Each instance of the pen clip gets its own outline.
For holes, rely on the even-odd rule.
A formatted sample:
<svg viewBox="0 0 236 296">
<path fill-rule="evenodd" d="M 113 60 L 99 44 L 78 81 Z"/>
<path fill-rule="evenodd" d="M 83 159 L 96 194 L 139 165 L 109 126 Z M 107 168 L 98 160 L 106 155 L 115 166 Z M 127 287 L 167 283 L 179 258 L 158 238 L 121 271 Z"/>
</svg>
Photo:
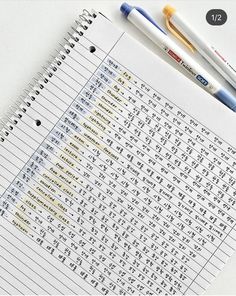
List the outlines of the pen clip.
<svg viewBox="0 0 236 296">
<path fill-rule="evenodd" d="M 167 7 L 164 7 L 163 11 L 165 15 L 166 19 L 166 25 L 169 31 L 178 39 L 190 50 L 193 52 L 195 51 L 195 48 L 189 40 L 173 25 L 170 20 L 171 16 L 168 12 L 169 6 L 165 6 Z"/>
<path fill-rule="evenodd" d="M 147 14 L 145 10 L 139 7 L 135 7 L 137 6 L 133 7 L 141 14 L 150 22 L 156 27 L 163 33 L 166 35 L 167 35 L 165 31 L 153 20 L 151 16 Z"/>
</svg>

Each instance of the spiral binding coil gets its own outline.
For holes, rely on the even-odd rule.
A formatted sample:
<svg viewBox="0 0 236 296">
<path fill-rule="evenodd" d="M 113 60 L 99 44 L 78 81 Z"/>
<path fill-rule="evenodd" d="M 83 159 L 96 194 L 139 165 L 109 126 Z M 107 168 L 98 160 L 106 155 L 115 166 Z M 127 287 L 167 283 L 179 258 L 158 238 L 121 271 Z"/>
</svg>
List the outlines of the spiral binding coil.
<svg viewBox="0 0 236 296">
<path fill-rule="evenodd" d="M 54 72 L 56 72 L 58 67 L 70 52 L 69 48 L 73 48 L 80 38 L 88 28 L 88 26 L 92 24 L 93 19 L 97 17 L 97 12 L 93 10 L 90 13 L 88 10 L 84 9 L 82 14 L 78 16 L 78 20 L 75 20 L 76 27 L 72 26 L 70 31 L 67 32 L 69 38 L 64 38 L 65 41 L 64 44 L 60 44 L 60 50 L 56 50 L 57 54 L 51 57 L 50 61 L 47 61 L 47 65 L 42 67 L 44 71 L 38 73 L 37 77 L 33 78 L 33 83 L 30 83 L 27 89 L 24 90 L 24 94 L 20 96 L 13 106 L 9 106 L 9 110 L 0 120 L 0 142 L 4 142 L 6 138 L 14 128 L 14 127 L 22 117 L 24 113 L 26 113 L 28 108 L 31 106 L 31 102 L 35 100 L 40 93 L 40 89 L 44 89 L 44 84 L 48 83 Z"/>
</svg>

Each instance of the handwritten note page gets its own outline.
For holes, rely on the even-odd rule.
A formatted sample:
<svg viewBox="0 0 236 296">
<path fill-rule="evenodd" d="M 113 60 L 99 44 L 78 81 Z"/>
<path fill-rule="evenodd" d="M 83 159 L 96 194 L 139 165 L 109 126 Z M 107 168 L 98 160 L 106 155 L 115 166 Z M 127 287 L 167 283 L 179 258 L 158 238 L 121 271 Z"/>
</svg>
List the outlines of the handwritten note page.
<svg viewBox="0 0 236 296">
<path fill-rule="evenodd" d="M 224 110 L 229 118 L 227 111 L 216 103 L 197 86 L 172 69 L 126 35 L 119 31 L 105 18 L 99 15 L 88 31 L 76 41 L 71 39 L 72 47 L 67 46 L 67 53 L 62 52 L 29 96 L 30 105 L 15 126 L 13 119 L 4 130 L 8 135 L 4 135 L 0 148 L 0 216 L 0 294 L 118 294 L 122 295 L 135 294 L 163 295 L 180 294 L 201 294 L 215 277 L 235 248 L 236 150 L 213 131 L 198 121 L 206 112 L 195 118 L 175 104 L 184 105 L 195 112 L 202 101 L 216 117 Z M 35 119 L 40 120 L 41 126 L 34 125 Z M 96 49 L 94 53 L 90 52 L 91 45 Z M 209 121 L 210 126 L 215 124 Z"/>
</svg>

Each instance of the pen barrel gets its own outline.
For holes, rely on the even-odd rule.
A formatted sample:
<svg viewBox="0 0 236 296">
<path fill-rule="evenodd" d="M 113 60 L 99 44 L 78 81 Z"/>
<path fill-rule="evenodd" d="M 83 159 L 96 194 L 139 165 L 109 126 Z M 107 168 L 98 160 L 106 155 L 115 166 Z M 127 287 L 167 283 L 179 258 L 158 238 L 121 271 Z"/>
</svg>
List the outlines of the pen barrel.
<svg viewBox="0 0 236 296">
<path fill-rule="evenodd" d="M 201 38 L 194 29 L 190 26 L 188 22 L 184 20 L 182 16 L 177 12 L 171 16 L 170 20 L 173 25 L 186 37 L 199 52 L 225 79 L 236 89 L 236 71 L 222 55 L 202 37 Z"/>
<path fill-rule="evenodd" d="M 171 58 L 178 64 L 201 86 L 211 94 L 215 94 L 221 87 L 217 80 L 215 79 L 209 74 L 183 50 L 172 41 L 168 36 L 164 34 L 159 30 L 152 24 L 141 15 L 136 9 L 132 9 L 128 16 L 129 21 L 132 23 L 150 39 L 157 45 Z"/>
</svg>

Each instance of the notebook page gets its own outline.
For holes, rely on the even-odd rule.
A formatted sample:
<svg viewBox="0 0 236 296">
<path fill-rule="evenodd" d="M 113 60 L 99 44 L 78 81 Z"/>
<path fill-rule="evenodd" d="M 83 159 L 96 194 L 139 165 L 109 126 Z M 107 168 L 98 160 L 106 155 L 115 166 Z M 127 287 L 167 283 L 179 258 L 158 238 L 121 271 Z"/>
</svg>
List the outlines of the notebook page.
<svg viewBox="0 0 236 296">
<path fill-rule="evenodd" d="M 67 54 L 62 52 L 48 72 L 54 74 L 45 77 L 29 97 L 35 99 L 13 128 L 13 120 L 5 131 L 10 132 L 0 147 L 1 166 L 0 171 L 1 214 L 0 226 L 1 244 L 0 275 L 1 279 L 0 290 L 2 294 L 145 294 L 199 294 L 203 292 L 235 249 L 235 170 L 235 139 L 229 143 L 235 121 L 233 114 L 198 87 L 111 24 L 107 19 L 99 15 L 75 45 Z M 35 120 L 39 120 L 41 125 L 36 127 Z M 91 46 L 97 50 L 91 55 Z"/>
</svg>

